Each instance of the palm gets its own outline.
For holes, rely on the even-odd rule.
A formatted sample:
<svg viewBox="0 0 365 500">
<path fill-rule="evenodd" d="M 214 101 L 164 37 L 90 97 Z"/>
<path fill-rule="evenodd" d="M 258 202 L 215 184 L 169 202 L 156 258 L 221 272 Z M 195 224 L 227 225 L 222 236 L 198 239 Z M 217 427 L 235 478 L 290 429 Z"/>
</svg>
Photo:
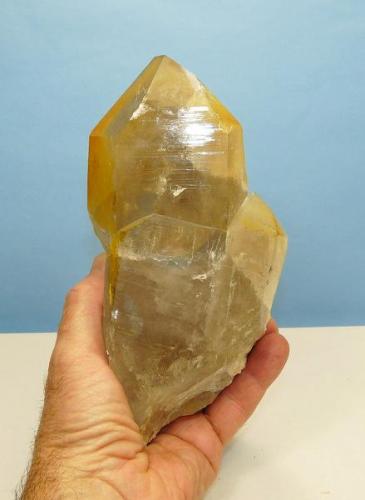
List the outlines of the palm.
<svg viewBox="0 0 365 500">
<path fill-rule="evenodd" d="M 175 423 L 165 430 L 146 448 L 150 458 L 150 469 L 156 478 L 163 475 L 163 483 L 172 492 L 176 490 L 177 484 L 179 490 L 184 493 L 183 498 L 199 498 L 208 487 L 217 473 L 223 446 L 218 437 L 203 413 L 199 412 L 193 416 L 180 418 Z M 161 483 L 157 482 L 157 487 L 161 488 Z M 161 498 L 171 498 L 167 494 Z M 196 477 L 201 478 L 198 482 Z"/>
<path fill-rule="evenodd" d="M 70 432 L 74 425 L 75 416 L 77 412 L 77 431 L 84 429 L 81 442 L 78 435 L 68 441 L 74 442 L 74 449 L 68 452 L 81 456 L 88 444 L 98 433 L 101 418 L 105 421 L 105 415 L 109 415 L 113 423 L 103 423 L 103 434 L 97 437 L 108 444 L 98 448 L 101 469 L 106 460 L 108 465 L 100 477 L 120 496 L 143 498 L 133 487 L 152 493 L 147 498 L 174 498 L 176 487 L 185 494 L 185 498 L 195 498 L 200 496 L 213 479 L 218 468 L 223 445 L 203 411 L 188 417 L 182 417 L 163 430 L 159 434 L 147 447 L 143 446 L 142 438 L 138 432 L 127 404 L 122 387 L 104 358 L 97 354 L 79 351 L 68 354 L 65 358 L 58 355 L 58 363 L 62 363 L 67 371 L 67 379 L 62 378 L 64 397 L 61 403 L 58 393 L 57 373 L 61 367 L 56 364 L 50 374 L 48 382 L 49 399 L 56 391 L 59 405 L 58 411 L 59 419 L 62 426 L 60 435 Z M 196 481 L 197 477 L 202 478 L 201 482 Z M 45 410 L 44 420 L 48 416 Z M 126 493 L 126 484 L 130 485 Z M 139 478 L 137 483 L 134 478 Z"/>
<path fill-rule="evenodd" d="M 267 388 L 279 373 L 286 360 L 288 349 L 286 341 L 278 333 L 274 321 L 269 323 L 266 334 L 256 345 L 249 356 L 246 368 L 218 397 L 207 409 L 192 416 L 182 417 L 163 429 L 153 441 L 146 447 L 135 423 L 122 387 L 109 366 L 104 351 L 101 329 L 101 320 L 103 277 L 102 267 L 99 261 L 94 268 L 94 272 L 75 289 L 67 301 L 49 373 L 45 405 L 40 434 L 51 420 L 51 426 L 57 425 L 57 432 L 53 439 L 55 447 L 59 448 L 66 437 L 68 445 L 65 455 L 66 461 L 78 457 L 77 465 L 82 471 L 97 470 L 97 478 L 102 485 L 97 497 L 104 498 L 200 498 L 214 478 L 218 469 L 224 444 L 228 441 L 252 413 Z"/>
</svg>

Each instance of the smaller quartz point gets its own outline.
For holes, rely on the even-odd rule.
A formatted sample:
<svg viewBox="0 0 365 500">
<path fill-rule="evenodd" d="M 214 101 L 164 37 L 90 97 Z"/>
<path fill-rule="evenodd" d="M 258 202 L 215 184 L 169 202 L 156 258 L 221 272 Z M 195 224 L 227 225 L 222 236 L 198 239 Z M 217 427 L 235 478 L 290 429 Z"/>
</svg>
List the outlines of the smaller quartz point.
<svg viewBox="0 0 365 500">
<path fill-rule="evenodd" d="M 150 441 L 161 428 L 179 416 L 191 414 L 207 406 L 245 365 L 247 354 L 265 329 L 286 254 L 287 240 L 285 233 L 271 210 L 256 194 L 248 193 L 240 124 L 196 77 L 165 55 L 155 58 L 95 128 L 90 137 L 88 204 L 95 229 L 108 254 L 104 317 L 104 336 L 111 366 L 124 388 L 137 423 L 146 442 Z"/>
</svg>

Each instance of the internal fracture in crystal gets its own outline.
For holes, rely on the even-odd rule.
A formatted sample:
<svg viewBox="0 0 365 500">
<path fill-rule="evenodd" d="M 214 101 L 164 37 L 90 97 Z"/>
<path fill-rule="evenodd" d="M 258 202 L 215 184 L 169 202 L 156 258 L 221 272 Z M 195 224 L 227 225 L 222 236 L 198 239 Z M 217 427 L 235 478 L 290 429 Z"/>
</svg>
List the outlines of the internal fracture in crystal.
<svg viewBox="0 0 365 500">
<path fill-rule="evenodd" d="M 90 137 L 88 190 L 89 211 L 96 231 L 108 254 L 107 279 L 104 313 L 104 335 L 111 366 L 124 387 L 132 410 L 146 442 L 153 438 L 162 427 L 179 416 L 193 413 L 208 405 L 244 366 L 247 354 L 265 329 L 285 257 L 287 241 L 284 231 L 268 206 L 256 194 L 248 194 L 241 125 L 195 76 L 165 55 L 153 60 L 93 130 Z"/>
</svg>

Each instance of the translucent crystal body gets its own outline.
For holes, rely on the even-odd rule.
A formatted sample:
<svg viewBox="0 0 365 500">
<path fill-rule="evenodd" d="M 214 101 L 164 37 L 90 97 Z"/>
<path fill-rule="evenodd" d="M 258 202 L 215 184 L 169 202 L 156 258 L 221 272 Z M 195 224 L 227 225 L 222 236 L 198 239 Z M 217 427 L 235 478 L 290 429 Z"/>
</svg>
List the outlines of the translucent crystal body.
<svg viewBox="0 0 365 500">
<path fill-rule="evenodd" d="M 109 254 L 105 300 L 104 335 L 111 365 L 124 387 L 137 422 L 146 441 L 150 440 L 160 428 L 178 416 L 195 412 L 210 403 L 244 366 L 246 355 L 265 329 L 285 256 L 286 236 L 272 212 L 256 194 L 247 194 L 241 125 L 197 78 L 168 57 L 162 56 L 154 59 L 93 130 L 90 137 L 88 199 L 89 211 L 96 231 Z"/>
</svg>

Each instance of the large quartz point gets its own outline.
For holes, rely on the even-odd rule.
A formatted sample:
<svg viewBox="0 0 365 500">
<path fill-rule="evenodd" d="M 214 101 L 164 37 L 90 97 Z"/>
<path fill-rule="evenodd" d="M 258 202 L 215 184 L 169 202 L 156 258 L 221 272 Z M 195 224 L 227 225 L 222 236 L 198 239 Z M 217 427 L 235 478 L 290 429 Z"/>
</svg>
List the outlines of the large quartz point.
<svg viewBox="0 0 365 500">
<path fill-rule="evenodd" d="M 194 413 L 213 401 L 216 396 L 245 365 L 246 355 L 265 330 L 285 256 L 287 241 L 284 231 L 268 206 L 256 194 L 248 194 L 245 169 L 241 125 L 194 75 L 166 56 L 159 56 L 152 61 L 98 124 L 90 135 L 88 198 L 89 211 L 96 231 L 108 254 L 104 315 L 104 336 L 111 366 L 125 389 L 132 410 L 146 442 L 152 439 L 161 428 L 179 416 Z"/>
</svg>

